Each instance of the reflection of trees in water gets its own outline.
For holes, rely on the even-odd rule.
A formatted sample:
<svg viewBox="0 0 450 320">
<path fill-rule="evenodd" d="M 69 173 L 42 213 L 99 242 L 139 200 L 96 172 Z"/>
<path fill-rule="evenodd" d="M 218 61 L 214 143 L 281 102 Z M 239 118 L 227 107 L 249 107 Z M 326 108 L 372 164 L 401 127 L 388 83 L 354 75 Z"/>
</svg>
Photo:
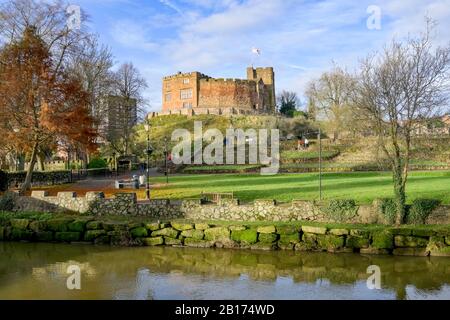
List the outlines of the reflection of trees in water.
<svg viewBox="0 0 450 320">
<path fill-rule="evenodd" d="M 150 270 L 145 268 L 138 270 L 136 280 L 136 287 L 134 299 L 139 300 L 153 300 L 152 284 Z"/>
<path fill-rule="evenodd" d="M 0 254 L 6 259 L 0 259 L 0 277 L 9 269 L 22 270 L 19 272 L 30 272 L 30 268 L 68 260 L 87 261 L 102 282 L 108 281 L 113 282 L 118 279 L 125 277 L 136 280 L 136 298 L 152 298 L 151 280 L 153 272 L 165 274 L 173 272 L 179 274 L 200 275 L 225 279 L 236 279 L 245 274 L 252 280 L 274 281 L 278 277 L 291 277 L 294 282 L 313 283 L 326 278 L 331 284 L 344 285 L 367 280 L 368 276 L 366 270 L 369 265 L 377 265 L 381 268 L 382 284 L 383 289 L 390 289 L 395 291 L 399 300 L 407 297 L 406 288 L 409 284 L 422 291 L 436 291 L 450 282 L 450 260 L 445 258 L 394 257 L 390 256 L 365 256 L 354 254 L 336 254 L 318 253 L 247 251 L 236 250 L 157 247 L 153 248 L 112 248 L 108 247 L 32 244 L 2 244 L 0 248 Z M 5 245 L 10 245 L 9 249 L 5 250 Z"/>
</svg>

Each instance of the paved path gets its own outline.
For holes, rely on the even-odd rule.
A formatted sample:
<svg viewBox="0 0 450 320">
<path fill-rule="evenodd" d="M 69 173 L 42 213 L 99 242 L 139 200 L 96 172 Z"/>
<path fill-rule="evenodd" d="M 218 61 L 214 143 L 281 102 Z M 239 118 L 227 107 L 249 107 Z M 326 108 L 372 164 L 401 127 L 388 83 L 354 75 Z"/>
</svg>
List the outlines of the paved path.
<svg viewBox="0 0 450 320">
<path fill-rule="evenodd" d="M 35 188 L 38 189 L 44 189 L 48 190 L 49 194 L 53 196 L 57 195 L 58 192 L 63 191 L 72 191 L 76 192 L 80 196 L 84 196 L 86 192 L 93 191 L 104 191 L 108 195 L 120 191 L 115 188 L 115 180 L 123 180 L 132 178 L 133 175 L 140 175 L 143 173 L 139 171 L 133 171 L 126 173 L 118 175 L 120 176 L 102 177 L 90 177 L 86 179 L 75 182 L 71 184 L 53 186 L 49 188 Z M 150 177 L 161 176 L 164 175 L 157 172 L 157 168 L 151 168 L 150 173 Z M 121 189 L 124 191 L 138 191 L 134 189 L 130 188 L 128 189 Z"/>
</svg>

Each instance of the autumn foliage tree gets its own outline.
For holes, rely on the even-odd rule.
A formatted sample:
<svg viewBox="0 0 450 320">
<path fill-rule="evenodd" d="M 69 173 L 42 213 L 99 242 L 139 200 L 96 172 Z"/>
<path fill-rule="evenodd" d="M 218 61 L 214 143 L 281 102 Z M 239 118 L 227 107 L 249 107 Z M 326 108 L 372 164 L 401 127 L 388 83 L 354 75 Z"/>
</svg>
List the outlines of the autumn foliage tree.
<svg viewBox="0 0 450 320">
<path fill-rule="evenodd" d="M 37 154 L 41 146 L 55 145 L 69 141 L 74 144 L 83 146 L 88 149 L 94 149 L 96 133 L 93 124 L 93 119 L 90 115 L 88 109 L 89 96 L 78 80 L 67 73 L 53 59 L 48 47 L 32 27 L 26 27 L 22 37 L 5 46 L 0 53 L 0 122 L 2 137 L 8 144 L 21 148 L 29 154 L 30 162 L 25 181 L 21 188 L 22 192 L 30 188 L 32 175 L 37 159 Z"/>
</svg>

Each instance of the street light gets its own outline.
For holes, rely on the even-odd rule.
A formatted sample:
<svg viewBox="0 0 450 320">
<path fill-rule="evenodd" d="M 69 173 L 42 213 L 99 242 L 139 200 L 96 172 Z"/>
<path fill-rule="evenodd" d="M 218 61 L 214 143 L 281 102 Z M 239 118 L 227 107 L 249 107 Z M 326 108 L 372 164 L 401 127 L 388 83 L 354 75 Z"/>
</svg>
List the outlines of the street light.
<svg viewBox="0 0 450 320">
<path fill-rule="evenodd" d="M 321 133 L 321 129 L 320 127 L 318 132 L 319 148 L 319 199 L 321 202 L 322 198 L 322 150 Z"/>
<path fill-rule="evenodd" d="M 147 121 L 144 125 L 145 130 L 147 134 L 147 151 L 146 149 L 147 159 L 146 178 L 146 199 L 149 200 L 150 200 L 150 184 L 149 180 L 150 172 L 150 157 L 153 152 L 153 150 L 150 144 L 150 125 L 148 121 L 147 119 Z"/>
<path fill-rule="evenodd" d="M 20 161 L 20 156 L 18 151 L 16 149 L 15 156 L 15 171 L 17 172 L 19 171 Z M 13 131 L 14 133 L 18 134 L 20 131 L 20 129 L 15 127 L 14 126 Z"/>
<path fill-rule="evenodd" d="M 113 157 L 113 169 L 115 173 L 116 179 L 118 175 L 117 168 L 116 153 L 117 152 L 114 152 L 112 153 Z"/>
<path fill-rule="evenodd" d="M 168 153 L 167 138 L 165 138 L 164 141 L 164 150 L 165 164 L 165 168 L 166 184 L 170 183 L 169 182 L 168 162 Z"/>
</svg>

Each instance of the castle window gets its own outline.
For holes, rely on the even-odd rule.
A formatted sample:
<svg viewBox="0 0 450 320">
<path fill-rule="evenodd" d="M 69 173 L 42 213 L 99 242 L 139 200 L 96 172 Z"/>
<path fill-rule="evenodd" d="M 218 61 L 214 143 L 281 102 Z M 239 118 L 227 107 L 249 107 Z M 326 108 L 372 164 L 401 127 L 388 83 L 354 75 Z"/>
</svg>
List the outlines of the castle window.
<svg viewBox="0 0 450 320">
<path fill-rule="evenodd" d="M 166 93 L 165 96 L 165 101 L 167 102 L 171 101 L 171 93 Z"/>
<path fill-rule="evenodd" d="M 190 102 L 184 102 L 183 104 L 183 108 L 186 109 L 192 109 L 192 103 Z"/>
<path fill-rule="evenodd" d="M 193 95 L 193 93 L 192 89 L 183 89 L 185 90 L 180 90 L 180 98 L 183 99 L 192 99 Z"/>
<path fill-rule="evenodd" d="M 190 83 L 190 79 L 188 78 L 184 78 L 183 80 L 183 84 L 189 84 Z"/>
<path fill-rule="evenodd" d="M 170 90 L 171 86 L 171 84 L 170 83 L 166 83 L 165 85 L 165 89 L 168 90 Z"/>
</svg>

